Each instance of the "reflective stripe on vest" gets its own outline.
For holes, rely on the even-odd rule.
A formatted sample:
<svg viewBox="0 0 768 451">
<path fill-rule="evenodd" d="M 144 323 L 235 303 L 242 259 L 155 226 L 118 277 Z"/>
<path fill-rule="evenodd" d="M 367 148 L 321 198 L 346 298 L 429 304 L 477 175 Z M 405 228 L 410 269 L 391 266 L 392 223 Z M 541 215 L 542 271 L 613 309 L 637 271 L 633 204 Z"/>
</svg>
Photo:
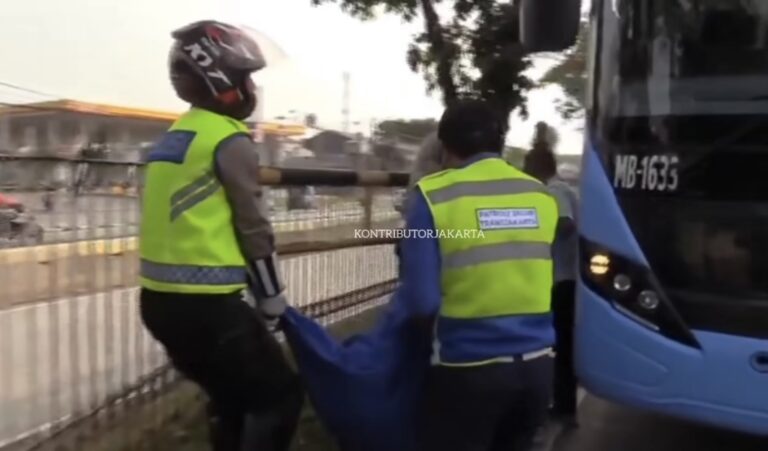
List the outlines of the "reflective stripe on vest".
<svg viewBox="0 0 768 451">
<path fill-rule="evenodd" d="M 533 180 L 517 179 L 509 179 L 507 180 L 496 180 L 474 181 L 460 182 L 432 191 L 427 194 L 429 201 L 433 205 L 454 200 L 461 197 L 472 196 L 487 196 L 530 193 L 534 192 L 547 193 L 546 187 L 542 184 Z"/>
<path fill-rule="evenodd" d="M 539 242 L 513 242 L 509 243 L 504 243 L 484 245 L 453 253 L 442 257 L 442 264 L 445 269 L 457 269 L 486 263 L 499 262 L 509 260 L 534 259 L 547 259 L 551 258 L 551 245 Z"/>
<path fill-rule="evenodd" d="M 246 279 L 246 270 L 242 267 L 212 267 L 185 265 L 179 265 L 163 264 L 142 260 L 141 263 L 141 272 L 142 276 L 158 282 L 172 284 L 205 285 L 230 285 L 244 283 Z"/>
<path fill-rule="evenodd" d="M 241 122 L 209 111 L 193 108 L 176 121 L 160 142 L 148 155 L 140 236 L 141 271 L 140 282 L 143 287 L 161 292 L 211 294 L 232 292 L 245 287 L 246 277 L 245 260 L 240 249 L 233 223 L 232 211 L 223 189 L 215 174 L 215 161 L 216 149 L 222 142 L 235 135 L 249 136 L 249 129 Z"/>
<path fill-rule="evenodd" d="M 181 188 L 173 194 L 170 201 L 171 205 L 170 220 L 173 221 L 186 211 L 203 201 L 215 193 L 221 186 L 215 176 L 212 172 L 207 172 L 191 183 Z"/>
</svg>

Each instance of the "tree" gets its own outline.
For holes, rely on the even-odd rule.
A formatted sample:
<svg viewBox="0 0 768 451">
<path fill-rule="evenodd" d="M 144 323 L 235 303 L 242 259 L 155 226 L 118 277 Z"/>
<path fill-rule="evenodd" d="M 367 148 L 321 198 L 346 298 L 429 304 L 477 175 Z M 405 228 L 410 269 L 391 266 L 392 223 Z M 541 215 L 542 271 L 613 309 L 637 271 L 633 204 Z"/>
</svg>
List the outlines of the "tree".
<svg viewBox="0 0 768 451">
<path fill-rule="evenodd" d="M 377 124 L 374 134 L 375 143 L 372 149 L 373 154 L 377 156 L 384 166 L 380 169 L 393 170 L 406 170 L 408 166 L 407 148 L 420 147 L 423 140 L 431 133 L 437 129 L 437 122 L 433 119 L 417 119 L 411 120 L 401 119 L 383 121 Z"/>
<path fill-rule="evenodd" d="M 547 71 L 540 81 L 542 85 L 555 84 L 561 86 L 567 98 L 558 103 L 557 107 L 562 116 L 567 119 L 579 116 L 583 111 L 587 80 L 587 53 L 589 29 L 589 22 L 582 21 L 576 45 L 565 52 L 564 56 L 558 64 Z"/>
<path fill-rule="evenodd" d="M 490 102 L 506 118 L 513 110 L 518 109 L 523 117 L 527 117 L 526 92 L 533 87 L 533 82 L 522 74 L 531 64 L 519 43 L 518 2 L 487 0 L 453 0 L 451 20 L 442 20 L 435 6 L 442 0 L 311 0 L 312 4 L 336 3 L 351 16 L 366 20 L 374 17 L 377 10 L 382 9 L 387 13 L 396 14 L 406 21 L 411 22 L 420 14 L 424 22 L 424 31 L 415 35 L 407 54 L 407 63 L 414 72 L 420 72 L 426 81 L 428 93 L 439 89 L 446 105 L 461 97 L 480 98 Z"/>
<path fill-rule="evenodd" d="M 437 122 L 433 119 L 416 119 L 412 120 L 400 119 L 395 120 L 388 120 L 380 122 L 377 126 L 375 132 L 377 139 L 384 140 L 396 139 L 401 141 L 416 142 L 420 142 L 428 135 L 437 129 Z"/>
</svg>

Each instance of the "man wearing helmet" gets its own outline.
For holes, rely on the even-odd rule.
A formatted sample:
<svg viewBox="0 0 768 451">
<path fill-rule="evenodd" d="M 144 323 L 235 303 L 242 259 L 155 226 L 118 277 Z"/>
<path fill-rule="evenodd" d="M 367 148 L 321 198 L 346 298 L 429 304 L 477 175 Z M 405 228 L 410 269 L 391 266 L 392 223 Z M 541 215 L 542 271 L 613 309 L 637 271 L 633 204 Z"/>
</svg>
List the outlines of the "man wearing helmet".
<svg viewBox="0 0 768 451">
<path fill-rule="evenodd" d="M 192 108 L 179 118 L 148 155 L 140 237 L 141 271 L 141 315 L 148 330 L 162 343 L 175 367 L 205 390 L 210 397 L 211 440 L 214 451 L 251 449 L 287 451 L 296 426 L 303 398 L 298 377 L 290 368 L 270 330 L 285 309 L 284 286 L 280 278 L 272 228 L 262 206 L 262 193 L 257 181 L 258 157 L 247 127 L 242 121 L 252 114 L 257 101 L 251 75 L 266 65 L 257 43 L 233 26 L 211 21 L 193 23 L 174 32 L 169 61 L 172 84 L 180 98 L 190 103 Z M 242 299 L 243 289 L 249 290 L 257 304 L 257 311 Z"/>
</svg>

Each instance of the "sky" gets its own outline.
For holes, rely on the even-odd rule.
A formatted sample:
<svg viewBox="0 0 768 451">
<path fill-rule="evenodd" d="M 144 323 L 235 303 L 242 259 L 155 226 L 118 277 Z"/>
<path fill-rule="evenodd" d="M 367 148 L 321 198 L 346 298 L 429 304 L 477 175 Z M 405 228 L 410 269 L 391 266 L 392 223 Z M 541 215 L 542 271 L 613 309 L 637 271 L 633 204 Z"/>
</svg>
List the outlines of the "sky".
<svg viewBox="0 0 768 451">
<path fill-rule="evenodd" d="M 0 23 L 0 83 L 9 83 L 38 93 L 0 86 L 0 102 L 18 103 L 62 98 L 182 112 L 185 105 L 176 99 L 167 79 L 167 54 L 170 43 L 170 31 L 195 20 L 214 19 L 251 28 L 265 48 L 269 67 L 253 77 L 264 90 L 262 101 L 265 117 L 317 115 L 321 126 L 339 128 L 342 124 L 343 90 L 342 73 L 350 73 L 350 103 L 352 131 L 367 131 L 372 121 L 399 118 L 439 118 L 442 108 L 438 96 L 427 96 L 421 75 L 412 73 L 405 63 L 405 54 L 412 34 L 420 29 L 422 22 L 402 23 L 397 17 L 384 15 L 364 23 L 346 15 L 335 5 L 312 7 L 309 0 L 0 0 L 4 3 Z M 508 144 L 528 146 L 535 121 L 544 120 L 558 127 L 561 134 L 560 153 L 581 153 L 581 138 L 577 123 L 564 123 L 554 109 L 554 101 L 562 94 L 558 87 L 553 86 L 531 92 L 529 99 L 530 121 L 512 118 Z M 548 63 L 540 61 L 533 70 L 533 76 L 542 74 Z"/>
</svg>

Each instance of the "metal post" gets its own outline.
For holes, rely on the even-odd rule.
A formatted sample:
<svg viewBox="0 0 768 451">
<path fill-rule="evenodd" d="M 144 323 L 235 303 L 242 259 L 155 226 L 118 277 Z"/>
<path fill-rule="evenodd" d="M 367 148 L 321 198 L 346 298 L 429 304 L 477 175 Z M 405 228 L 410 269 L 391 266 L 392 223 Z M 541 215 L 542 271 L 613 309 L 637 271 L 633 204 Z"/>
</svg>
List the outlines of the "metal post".
<svg viewBox="0 0 768 451">
<path fill-rule="evenodd" d="M 373 220 L 373 211 L 374 191 L 374 187 L 366 187 L 364 192 L 363 205 L 364 210 L 363 223 L 364 228 L 368 229 L 372 228 Z"/>
</svg>

